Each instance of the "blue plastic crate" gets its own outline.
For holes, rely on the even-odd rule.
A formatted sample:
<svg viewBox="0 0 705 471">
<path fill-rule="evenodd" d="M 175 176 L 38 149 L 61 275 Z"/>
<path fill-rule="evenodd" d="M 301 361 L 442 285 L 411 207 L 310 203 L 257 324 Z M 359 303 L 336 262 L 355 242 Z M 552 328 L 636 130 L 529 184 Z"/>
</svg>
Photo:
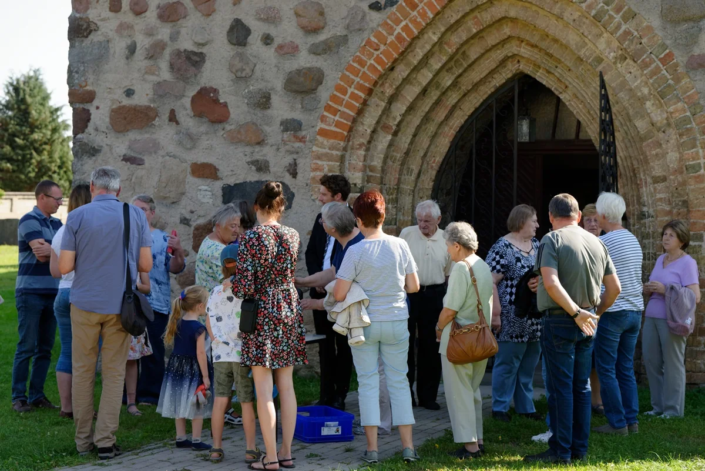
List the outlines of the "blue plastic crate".
<svg viewBox="0 0 705 471">
<path fill-rule="evenodd" d="M 294 437 L 299 440 L 308 443 L 341 442 L 353 441 L 354 437 L 352 430 L 353 414 L 342 411 L 326 406 L 303 406 L 298 408 L 297 413 L 297 419 Z"/>
</svg>

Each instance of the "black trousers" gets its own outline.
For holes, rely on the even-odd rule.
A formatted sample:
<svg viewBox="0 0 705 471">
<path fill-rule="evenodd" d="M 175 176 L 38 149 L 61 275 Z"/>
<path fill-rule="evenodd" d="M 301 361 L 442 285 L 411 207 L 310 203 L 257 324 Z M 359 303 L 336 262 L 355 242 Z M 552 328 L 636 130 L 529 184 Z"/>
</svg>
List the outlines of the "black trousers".
<svg viewBox="0 0 705 471">
<path fill-rule="evenodd" d="M 167 326 L 169 318 L 167 314 L 159 313 L 154 311 L 154 321 L 148 322 L 147 329 L 148 337 L 154 354 L 140 358 L 140 372 L 138 381 L 136 398 L 138 403 L 148 403 L 157 405 L 159 401 L 163 378 L 165 371 L 165 349 L 164 342 L 162 338 Z"/>
<path fill-rule="evenodd" d="M 419 405 L 435 402 L 437 397 L 442 371 L 439 345 L 436 341 L 436 333 L 435 328 L 443 307 L 443 301 L 446 291 L 446 285 L 434 285 L 408 295 L 409 301 L 409 318 L 408 322 L 410 337 L 409 342 L 408 371 L 407 375 L 412 392 L 415 382 Z"/>
<path fill-rule="evenodd" d="M 333 323 L 328 320 L 326 311 L 313 311 L 314 324 L 317 335 L 326 335 L 326 339 L 319 343 L 319 354 L 321 371 L 320 384 L 320 401 L 329 402 L 339 398 L 344 400 L 349 390 L 353 362 L 350 348 L 347 337 L 338 333 L 333 330 Z"/>
</svg>

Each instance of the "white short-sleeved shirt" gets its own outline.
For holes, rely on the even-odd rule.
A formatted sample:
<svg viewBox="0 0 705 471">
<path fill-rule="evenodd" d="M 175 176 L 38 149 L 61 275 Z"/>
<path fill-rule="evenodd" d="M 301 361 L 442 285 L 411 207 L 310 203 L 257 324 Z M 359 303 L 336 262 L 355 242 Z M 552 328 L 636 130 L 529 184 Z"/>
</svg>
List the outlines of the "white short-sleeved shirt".
<svg viewBox="0 0 705 471">
<path fill-rule="evenodd" d="M 408 309 L 406 301 L 405 283 L 406 275 L 417 272 L 417 267 L 408 245 L 403 239 L 387 235 L 383 235 L 380 239 L 364 239 L 348 249 L 340 269 L 337 273 L 337 277 L 344 280 L 357 282 L 362 288 L 370 301 L 366 311 L 372 321 L 392 321 L 408 319 Z"/>
<path fill-rule="evenodd" d="M 638 240 L 632 233 L 625 229 L 621 229 L 604 234 L 600 238 L 607 248 L 616 269 L 616 273 L 621 285 L 621 291 L 614 303 L 606 312 L 613 312 L 625 310 L 638 311 L 644 311 L 642 275 L 642 269 L 643 253 Z M 602 289 L 603 294 L 605 289 L 603 284 Z"/>
<path fill-rule="evenodd" d="M 51 247 L 58 259 L 60 255 L 61 249 L 61 243 L 65 229 L 63 225 L 56 233 L 52 241 Z M 59 289 L 70 289 L 72 285 L 74 277 L 74 271 L 72 271 L 64 276 L 63 274 L 59 284 Z"/>
<path fill-rule="evenodd" d="M 241 356 L 241 335 L 239 328 L 242 300 L 235 297 L 231 290 L 224 291 L 222 285 L 217 285 L 211 292 L 206 308 L 206 312 L 209 317 L 211 329 L 214 337 L 211 345 L 213 362 L 240 362 Z"/>
</svg>

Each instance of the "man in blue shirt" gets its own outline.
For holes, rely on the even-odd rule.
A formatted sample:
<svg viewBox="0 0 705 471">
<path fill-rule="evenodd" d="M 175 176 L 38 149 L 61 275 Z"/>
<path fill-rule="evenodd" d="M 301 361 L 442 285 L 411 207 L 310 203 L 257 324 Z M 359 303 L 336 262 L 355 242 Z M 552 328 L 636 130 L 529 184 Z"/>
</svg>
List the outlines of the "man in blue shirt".
<svg viewBox="0 0 705 471">
<path fill-rule="evenodd" d="M 44 396 L 44 386 L 51 360 L 51 352 L 55 341 L 56 323 L 53 307 L 59 281 L 51 276 L 49 265 L 52 238 L 63 223 L 50 215 L 57 213 L 63 198 L 61 189 L 54 181 L 44 180 L 37 185 L 35 192 L 37 203 L 33 210 L 22 217 L 18 229 L 19 265 L 15 294 L 18 317 L 18 329 L 19 337 L 12 370 L 12 396 L 13 410 L 20 412 L 29 412 L 32 406 L 53 409 L 57 408 Z M 30 362 L 33 358 L 33 363 L 28 398 L 27 393 L 27 384 Z"/>
<path fill-rule="evenodd" d="M 90 186 L 92 202 L 76 209 L 69 214 L 62 242 L 59 264 L 61 275 L 75 271 L 70 297 L 71 306 L 74 420 L 76 425 L 75 441 L 79 454 L 87 454 L 96 444 L 100 459 L 109 459 L 121 454 L 115 443 L 115 434 L 119 426 L 119 418 L 126 366 L 131 337 L 122 327 L 120 314 L 125 287 L 126 261 L 129 265 L 134 289 L 139 272 L 150 272 L 152 268 L 152 238 L 144 212 L 135 206 L 129 205 L 130 229 L 128 254 L 124 249 L 124 234 L 123 205 L 117 198 L 121 190 L 119 172 L 111 167 L 101 167 L 92 172 Z M 102 392 L 95 432 L 92 431 L 94 386 L 99 337 L 102 338 Z"/>
<path fill-rule="evenodd" d="M 147 331 L 153 354 L 140 358 L 140 374 L 137 386 L 137 402 L 141 404 L 158 405 L 160 393 L 165 369 L 165 348 L 162 336 L 165 332 L 171 308 L 171 296 L 170 273 L 179 274 L 185 270 L 185 253 L 181 245 L 178 235 L 168 235 L 163 231 L 154 227 L 153 222 L 156 212 L 156 205 L 154 199 L 148 195 L 136 195 L 131 203 L 143 211 L 148 222 L 152 238 L 152 253 L 153 267 L 149 274 L 151 289 L 148 299 L 154 312 L 154 320 L 147 323 Z"/>
</svg>

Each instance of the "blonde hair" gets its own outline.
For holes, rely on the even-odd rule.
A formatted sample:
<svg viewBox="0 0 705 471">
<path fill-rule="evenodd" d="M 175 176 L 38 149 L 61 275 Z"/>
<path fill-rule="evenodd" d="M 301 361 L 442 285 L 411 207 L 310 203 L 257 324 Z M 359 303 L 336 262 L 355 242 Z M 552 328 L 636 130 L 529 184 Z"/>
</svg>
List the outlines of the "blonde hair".
<svg viewBox="0 0 705 471">
<path fill-rule="evenodd" d="M 189 312 L 196 308 L 199 304 L 203 304 L 207 303 L 209 296 L 208 290 L 204 287 L 195 285 L 189 287 L 182 291 L 180 296 L 174 299 L 172 303 L 172 312 L 169 318 L 168 324 L 163 338 L 166 345 L 172 346 L 174 342 L 174 338 L 178 331 L 179 325 L 184 312 Z"/>
<path fill-rule="evenodd" d="M 583 218 L 588 217 L 594 217 L 598 215 L 596 204 L 587 204 L 584 208 L 582 212 L 582 216 Z"/>
</svg>

